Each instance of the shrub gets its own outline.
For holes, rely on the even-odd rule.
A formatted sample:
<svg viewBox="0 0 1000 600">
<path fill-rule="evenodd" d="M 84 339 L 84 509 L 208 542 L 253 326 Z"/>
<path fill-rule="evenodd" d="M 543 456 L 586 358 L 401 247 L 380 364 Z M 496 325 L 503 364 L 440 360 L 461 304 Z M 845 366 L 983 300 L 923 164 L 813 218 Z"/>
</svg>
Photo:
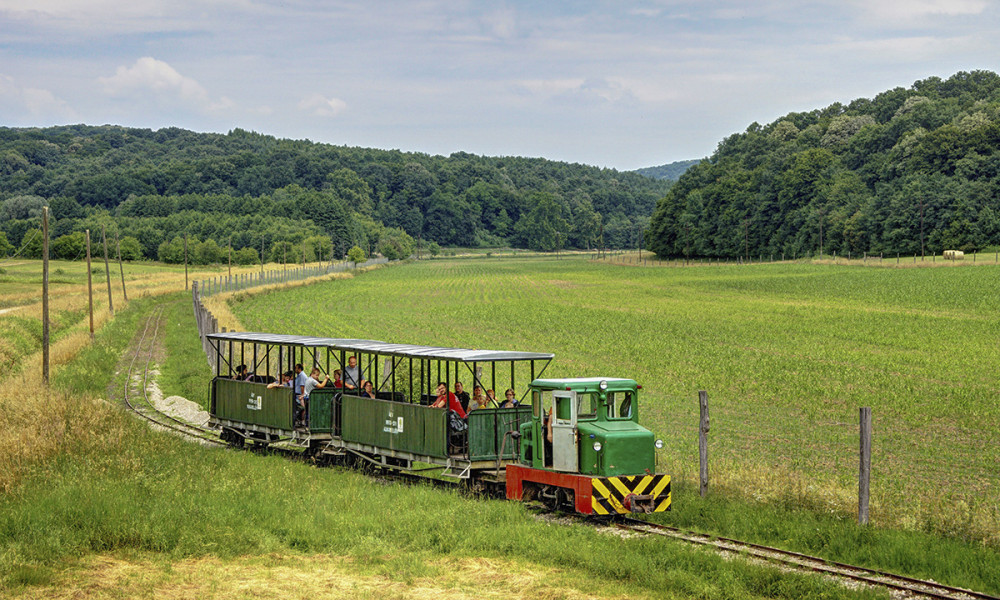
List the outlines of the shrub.
<svg viewBox="0 0 1000 600">
<path fill-rule="evenodd" d="M 355 245 L 348 252 L 348 257 L 351 262 L 358 263 L 365 261 L 365 253 L 359 246 Z"/>
</svg>

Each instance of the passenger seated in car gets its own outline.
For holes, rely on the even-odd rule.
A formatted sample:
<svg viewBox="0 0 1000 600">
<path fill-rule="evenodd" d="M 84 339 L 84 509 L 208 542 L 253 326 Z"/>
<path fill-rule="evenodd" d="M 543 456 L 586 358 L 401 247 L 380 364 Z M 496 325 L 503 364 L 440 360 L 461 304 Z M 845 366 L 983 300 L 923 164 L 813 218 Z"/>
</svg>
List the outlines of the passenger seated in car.
<svg viewBox="0 0 1000 600">
<path fill-rule="evenodd" d="M 500 403 L 500 408 L 512 408 L 518 406 L 515 393 L 513 389 L 508 388 L 505 392 L 505 400 L 501 405 Z"/>
<path fill-rule="evenodd" d="M 467 419 L 467 414 L 454 394 L 448 391 L 447 385 L 443 382 L 439 382 L 437 389 L 438 398 L 431 406 L 433 408 L 446 408 L 456 413 L 461 419 Z"/>
<path fill-rule="evenodd" d="M 468 412 L 470 403 L 470 397 L 468 393 L 464 391 L 463 384 L 460 382 L 456 381 L 454 385 L 454 392 L 457 398 L 466 412 Z"/>
<path fill-rule="evenodd" d="M 280 381 L 276 381 L 268 384 L 267 388 L 287 387 L 291 388 L 294 375 L 293 371 L 287 371 L 281 374 Z"/>
<path fill-rule="evenodd" d="M 362 387 L 365 380 L 363 370 L 358 366 L 357 357 L 353 355 L 348 358 L 348 365 L 344 372 L 343 382 L 345 387 L 352 390 L 359 389 Z"/>
<path fill-rule="evenodd" d="M 342 376 L 342 372 L 340 369 L 336 369 L 333 373 L 334 378 L 333 381 L 333 385 L 335 388 L 339 388 L 343 387 Z"/>
<path fill-rule="evenodd" d="M 235 374 L 234 379 L 240 381 L 250 381 L 252 376 L 248 371 L 246 364 L 242 364 L 238 366 L 237 365 Z"/>
<path fill-rule="evenodd" d="M 477 409 L 490 408 L 494 409 L 499 407 L 494 400 L 483 394 L 481 386 L 474 386 L 474 393 L 471 399 L 470 406 L 470 411 Z"/>
<path fill-rule="evenodd" d="M 364 384 L 363 389 L 360 395 L 363 397 L 375 399 L 376 397 L 375 392 L 374 394 L 373 386 L 371 381 L 365 381 Z"/>
<path fill-rule="evenodd" d="M 324 388 L 331 383 L 329 377 L 323 376 L 318 368 L 312 368 L 309 378 L 307 377 L 303 386 L 303 392 L 300 397 L 303 401 L 307 401 L 312 390 Z M 319 380 L 322 376 L 322 381 Z"/>
</svg>

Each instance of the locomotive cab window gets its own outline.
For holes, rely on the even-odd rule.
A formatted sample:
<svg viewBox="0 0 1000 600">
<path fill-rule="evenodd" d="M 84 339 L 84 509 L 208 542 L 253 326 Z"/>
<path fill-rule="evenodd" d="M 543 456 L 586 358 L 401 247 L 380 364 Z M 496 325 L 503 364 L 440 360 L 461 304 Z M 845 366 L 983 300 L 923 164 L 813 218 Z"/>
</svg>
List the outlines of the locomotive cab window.
<svg viewBox="0 0 1000 600">
<path fill-rule="evenodd" d="M 608 392 L 607 396 L 608 418 L 626 420 L 632 417 L 632 410 L 634 397 L 634 393 L 630 391 L 624 392 Z"/>
<path fill-rule="evenodd" d="M 596 417 L 599 406 L 599 395 L 596 393 L 586 393 L 582 392 L 577 394 L 577 409 L 579 419 L 588 419 Z"/>
</svg>

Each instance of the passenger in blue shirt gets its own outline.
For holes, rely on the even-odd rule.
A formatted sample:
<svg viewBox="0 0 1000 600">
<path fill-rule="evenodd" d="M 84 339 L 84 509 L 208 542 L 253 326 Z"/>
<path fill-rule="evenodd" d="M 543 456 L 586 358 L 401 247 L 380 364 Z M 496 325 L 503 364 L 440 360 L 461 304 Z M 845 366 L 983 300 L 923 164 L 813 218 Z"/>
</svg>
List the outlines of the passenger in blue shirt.
<svg viewBox="0 0 1000 600">
<path fill-rule="evenodd" d="M 304 372 L 302 363 L 299 363 L 294 366 L 295 375 L 292 383 L 292 387 L 295 400 L 294 421 L 294 426 L 298 427 L 303 425 L 305 421 L 305 405 L 304 392 L 305 386 L 309 378 Z"/>
</svg>

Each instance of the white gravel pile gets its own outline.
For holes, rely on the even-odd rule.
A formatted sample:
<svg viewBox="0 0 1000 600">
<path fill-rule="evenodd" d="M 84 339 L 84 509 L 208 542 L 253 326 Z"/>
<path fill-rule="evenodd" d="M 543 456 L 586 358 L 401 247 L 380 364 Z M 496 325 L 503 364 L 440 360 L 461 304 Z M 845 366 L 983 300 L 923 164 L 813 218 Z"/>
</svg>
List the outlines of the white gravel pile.
<svg viewBox="0 0 1000 600">
<path fill-rule="evenodd" d="M 148 385 L 149 396 L 152 403 L 159 411 L 196 426 L 206 426 L 209 419 L 209 413 L 202 409 L 200 405 L 181 396 L 172 396 L 164 398 L 162 392 L 155 381 L 159 371 L 150 370 L 150 377 Z"/>
</svg>

